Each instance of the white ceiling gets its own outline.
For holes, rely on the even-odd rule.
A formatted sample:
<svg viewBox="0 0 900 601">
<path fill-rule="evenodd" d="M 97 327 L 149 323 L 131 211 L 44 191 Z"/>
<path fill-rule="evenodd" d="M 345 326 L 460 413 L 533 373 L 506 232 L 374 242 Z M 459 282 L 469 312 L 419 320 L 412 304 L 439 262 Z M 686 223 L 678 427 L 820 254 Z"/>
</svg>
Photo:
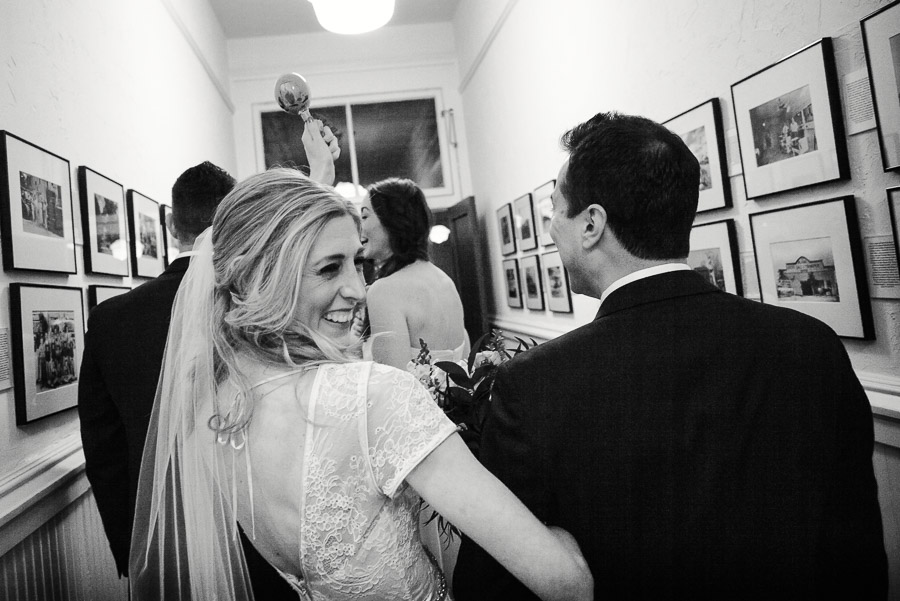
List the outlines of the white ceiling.
<svg viewBox="0 0 900 601">
<path fill-rule="evenodd" d="M 324 31 L 317 22 L 312 4 L 307 0 L 209 0 L 228 39 L 238 38 L 283 35 L 318 32 Z M 443 22 L 452 21 L 459 0 L 396 0 L 394 15 L 388 25 L 404 25 Z"/>
</svg>

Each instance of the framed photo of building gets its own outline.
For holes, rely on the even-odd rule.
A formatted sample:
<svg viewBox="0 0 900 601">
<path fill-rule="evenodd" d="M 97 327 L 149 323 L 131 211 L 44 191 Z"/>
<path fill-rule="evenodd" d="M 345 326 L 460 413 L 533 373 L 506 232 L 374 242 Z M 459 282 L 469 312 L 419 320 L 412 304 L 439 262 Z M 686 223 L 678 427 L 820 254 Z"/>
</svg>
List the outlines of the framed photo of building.
<svg viewBox="0 0 900 601">
<path fill-rule="evenodd" d="M 128 212 L 128 225 L 131 242 L 132 272 L 135 276 L 151 278 L 156 277 L 162 273 L 165 267 L 163 254 L 164 252 L 159 204 L 155 201 L 134 190 L 128 190 L 127 194 Z"/>
<path fill-rule="evenodd" d="M 728 177 L 724 134 L 719 98 L 713 98 L 663 123 L 669 129 L 681 137 L 697 159 L 700 165 L 699 198 L 697 212 L 701 212 L 728 207 L 732 205 L 730 181 Z"/>
<path fill-rule="evenodd" d="M 506 295 L 508 306 L 515 308 L 523 308 L 523 300 L 519 277 L 518 261 L 514 258 L 503 261 L 504 280 L 506 287 Z"/>
<path fill-rule="evenodd" d="M 77 273 L 74 232 L 71 181 L 69 161 L 5 131 L 0 131 L 0 214 L 4 270 L 28 270 L 72 274 Z"/>
<path fill-rule="evenodd" d="M 80 363 L 84 345 L 84 321 L 82 291 L 78 288 L 32 284 L 11 283 L 10 288 L 10 316 L 13 357 L 14 389 L 17 425 L 22 425 L 76 406 Z"/>
<path fill-rule="evenodd" d="M 821 183 L 848 178 L 850 174 L 831 38 L 825 37 L 731 86 L 737 132 L 747 198 L 754 198 Z"/>
<path fill-rule="evenodd" d="M 861 339 L 875 339 L 874 328 L 854 198 L 847 196 L 763 212 L 749 215 L 762 302 L 789 308 L 805 313 L 826 323 L 840 336 Z"/>
<path fill-rule="evenodd" d="M 885 171 L 900 169 L 900 0 L 896 0 L 864 18 L 860 23 L 865 52 L 883 166 Z"/>
<path fill-rule="evenodd" d="M 539 257 L 535 254 L 521 259 L 520 263 L 521 269 L 521 274 L 522 290 L 526 307 L 532 310 L 544 310 L 544 300 Z"/>
<path fill-rule="evenodd" d="M 552 246 L 554 243 L 550 235 L 550 229 L 553 213 L 553 207 L 551 195 L 555 188 L 556 180 L 552 179 L 535 189 L 533 194 L 534 198 L 536 216 L 536 225 L 539 243 L 543 246 Z"/>
<path fill-rule="evenodd" d="M 88 306 L 89 310 L 108 299 L 129 292 L 132 288 L 121 286 L 91 285 L 88 288 Z"/>
<path fill-rule="evenodd" d="M 124 188 L 121 184 L 85 166 L 79 166 L 78 175 L 84 245 L 84 263 L 86 272 L 122 276 L 127 276 L 129 268 L 127 236 L 126 235 L 127 225 Z"/>
<path fill-rule="evenodd" d="M 167 224 L 173 211 L 170 205 L 160 204 L 160 223 L 162 235 L 164 252 L 164 267 L 167 268 L 177 258 L 180 253 L 179 247 L 175 246 L 173 238 L 169 234 Z"/>
<path fill-rule="evenodd" d="M 497 210 L 498 224 L 498 228 L 501 240 L 501 254 L 506 255 L 512 254 L 516 251 L 516 247 L 514 227 L 514 221 L 511 203 L 507 203 Z"/>
<path fill-rule="evenodd" d="M 547 305 L 552 312 L 565 313 L 572 313 L 573 311 L 568 275 L 563 265 L 558 250 L 542 254 L 542 273 L 547 289 Z"/>
<path fill-rule="evenodd" d="M 532 195 L 529 193 L 518 198 L 513 202 L 514 218 L 516 233 L 519 244 L 520 250 L 525 251 L 534 249 L 538 247 L 537 237 L 535 229 L 532 202 Z"/>
<path fill-rule="evenodd" d="M 696 272 L 723 291 L 740 296 L 742 292 L 742 282 L 734 221 L 730 219 L 693 226 L 691 231 L 690 250 L 687 261 L 688 265 Z"/>
</svg>

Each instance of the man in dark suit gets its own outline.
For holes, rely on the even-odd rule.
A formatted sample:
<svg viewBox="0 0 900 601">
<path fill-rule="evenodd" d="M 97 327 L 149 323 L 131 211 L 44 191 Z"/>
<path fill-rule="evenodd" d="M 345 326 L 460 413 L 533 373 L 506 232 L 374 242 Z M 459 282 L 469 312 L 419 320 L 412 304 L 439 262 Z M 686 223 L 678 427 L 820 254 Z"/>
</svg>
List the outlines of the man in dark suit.
<svg viewBox="0 0 900 601">
<path fill-rule="evenodd" d="M 873 425 L 870 406 L 840 340 L 825 324 L 800 313 L 747 300 L 720 291 L 685 265 L 698 195 L 699 166 L 679 137 L 646 118 L 601 113 L 562 136 L 569 157 L 558 175 L 551 231 L 574 291 L 601 299 L 594 321 L 517 356 L 499 369 L 482 441 L 481 460 L 542 520 L 572 532 L 593 571 L 596 599 L 884 599 L 888 576 L 873 466 Z M 453 584 L 456 600 L 535 598 L 470 541 L 464 539 Z"/>
<path fill-rule="evenodd" d="M 234 185 L 234 178 L 212 163 L 206 162 L 186 170 L 174 184 L 172 191 L 172 214 L 167 226 L 171 235 L 179 242 L 181 252 L 163 274 L 127 293 L 101 303 L 90 313 L 80 374 L 78 406 L 87 473 L 120 576 L 128 576 L 128 561 L 137 486 L 144 444 L 154 401 L 175 295 L 189 265 L 190 250 L 196 237 L 211 224 L 216 207 Z M 245 554 L 256 599 L 280 599 L 296 601 L 296 594 L 269 564 L 259 556 L 244 537 Z"/>
</svg>

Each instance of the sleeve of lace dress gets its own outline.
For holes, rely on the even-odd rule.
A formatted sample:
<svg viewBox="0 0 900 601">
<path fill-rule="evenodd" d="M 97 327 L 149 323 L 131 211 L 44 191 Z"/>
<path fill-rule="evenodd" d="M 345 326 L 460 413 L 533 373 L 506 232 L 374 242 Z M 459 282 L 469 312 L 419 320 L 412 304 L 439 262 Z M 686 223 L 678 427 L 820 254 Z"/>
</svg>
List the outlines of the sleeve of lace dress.
<svg viewBox="0 0 900 601">
<path fill-rule="evenodd" d="M 390 367 L 374 364 L 369 381 L 367 399 L 366 421 L 368 456 L 374 479 L 379 489 L 387 496 L 393 496 L 409 472 L 448 437 L 456 431 L 456 426 L 442 411 L 425 388 L 409 373 Z"/>
</svg>

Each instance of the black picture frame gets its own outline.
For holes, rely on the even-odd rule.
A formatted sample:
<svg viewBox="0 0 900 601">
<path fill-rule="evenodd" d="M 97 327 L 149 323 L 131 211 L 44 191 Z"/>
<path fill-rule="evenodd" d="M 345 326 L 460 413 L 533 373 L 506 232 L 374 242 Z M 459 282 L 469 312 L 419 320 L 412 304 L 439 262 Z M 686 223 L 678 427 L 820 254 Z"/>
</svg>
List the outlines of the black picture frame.
<svg viewBox="0 0 900 601">
<path fill-rule="evenodd" d="M 542 254 L 541 259 L 542 275 L 546 284 L 546 291 L 547 305 L 551 312 L 562 313 L 573 313 L 573 308 L 568 273 L 563 264 L 558 250 Z"/>
<path fill-rule="evenodd" d="M 891 228 L 898 265 L 900 265 L 900 186 L 888 188 L 886 194 L 891 224 Z"/>
<path fill-rule="evenodd" d="M 24 270 L 68 274 L 77 273 L 70 164 L 68 160 L 2 129 L 0 133 L 0 233 L 2 237 L 3 266 L 6 271 Z"/>
<path fill-rule="evenodd" d="M 521 258 L 520 263 L 521 276 L 520 278 L 522 294 L 527 308 L 536 311 L 543 311 L 545 308 L 540 260 L 538 255 L 531 255 Z"/>
<path fill-rule="evenodd" d="M 686 262 L 694 270 L 706 278 L 721 290 L 739 296 L 743 296 L 743 287 L 735 224 L 731 218 L 693 226 L 690 239 L 690 251 Z"/>
<path fill-rule="evenodd" d="M 127 221 L 124 186 L 86 166 L 79 166 L 77 171 L 84 243 L 84 264 L 86 273 L 114 275 L 123 277 L 129 275 L 129 253 L 127 235 Z"/>
<path fill-rule="evenodd" d="M 173 239 L 170 235 L 167 225 L 169 219 L 171 218 L 172 210 L 171 206 L 164 204 L 160 204 L 160 220 L 163 243 L 164 255 L 164 268 L 168 268 L 171 264 L 177 258 L 180 253 L 179 248 L 173 245 Z"/>
<path fill-rule="evenodd" d="M 724 131 L 720 103 L 718 98 L 712 98 L 662 123 L 666 127 L 681 137 L 698 160 L 701 168 L 700 188 L 697 213 L 732 207 L 731 183 L 728 175 Z"/>
<path fill-rule="evenodd" d="M 513 210 L 514 216 L 516 237 L 519 245 L 519 250 L 524 251 L 532 250 L 538 247 L 531 193 L 527 193 L 517 198 L 513 202 Z"/>
<path fill-rule="evenodd" d="M 504 274 L 503 280 L 505 284 L 506 296 L 508 306 L 515 308 L 521 308 L 524 306 L 522 289 L 520 284 L 518 263 L 517 259 L 510 259 L 502 261 L 502 266 Z"/>
<path fill-rule="evenodd" d="M 900 0 L 896 0 L 865 17 L 860 22 L 860 26 L 865 54 L 877 131 L 883 167 L 884 171 L 900 170 Z"/>
<path fill-rule="evenodd" d="M 746 197 L 750 200 L 786 191 L 849 178 L 850 172 L 834 56 L 831 38 L 825 37 L 733 84 L 731 88 Z"/>
<path fill-rule="evenodd" d="M 123 286 L 97 285 L 89 285 L 88 290 L 88 309 L 91 310 L 99 304 L 109 299 L 131 291 L 131 287 Z"/>
<path fill-rule="evenodd" d="M 842 337 L 870 340 L 875 338 L 875 334 L 854 196 L 834 198 L 760 212 L 749 215 L 761 299 L 764 303 L 791 308 L 821 320 Z"/>
<path fill-rule="evenodd" d="M 82 290 L 78 288 L 37 284 L 11 283 L 10 288 L 10 312 L 16 416 L 16 425 L 24 425 L 76 406 L 80 365 L 84 344 L 85 327 Z"/>
<path fill-rule="evenodd" d="M 533 194 L 535 215 L 535 225 L 539 243 L 543 246 L 553 246 L 554 243 L 550 235 L 550 226 L 552 221 L 553 211 L 553 206 L 551 198 L 551 194 L 555 190 L 556 180 L 551 179 L 534 190 Z"/>
<path fill-rule="evenodd" d="M 501 254 L 505 256 L 516 252 L 516 237 L 511 203 L 507 203 L 497 210 L 497 220 L 501 246 Z"/>
<path fill-rule="evenodd" d="M 130 188 L 127 192 L 128 220 L 129 235 L 131 242 L 132 275 L 151 279 L 158 276 L 164 271 L 164 251 L 160 216 L 159 203 Z"/>
</svg>

